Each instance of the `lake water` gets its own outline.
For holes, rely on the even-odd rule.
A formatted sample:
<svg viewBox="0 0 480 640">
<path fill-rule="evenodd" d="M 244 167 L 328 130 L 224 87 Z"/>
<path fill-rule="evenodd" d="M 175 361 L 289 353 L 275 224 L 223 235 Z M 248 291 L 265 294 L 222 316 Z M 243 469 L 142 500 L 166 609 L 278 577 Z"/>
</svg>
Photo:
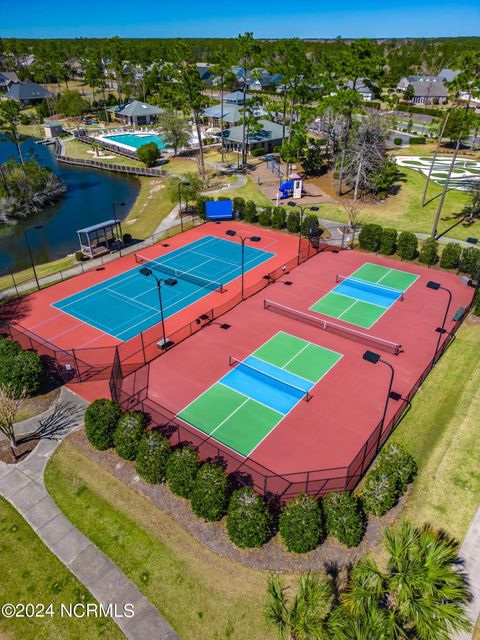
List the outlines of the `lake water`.
<svg viewBox="0 0 480 640">
<path fill-rule="evenodd" d="M 53 146 L 36 145 L 33 139 L 28 139 L 21 143 L 25 157 L 32 156 L 40 163 L 53 169 L 67 187 L 67 191 L 59 202 L 45 209 L 33 216 L 12 226 L 0 225 L 0 274 L 13 270 L 24 268 L 30 265 L 24 235 L 24 228 L 30 225 L 44 225 L 44 229 L 29 231 L 29 238 L 34 259 L 37 264 L 65 256 L 79 249 L 76 230 L 113 218 L 113 202 L 125 203 L 124 207 L 116 205 L 116 214 L 118 219 L 123 219 L 139 193 L 139 181 L 128 176 L 122 177 L 110 172 L 76 167 L 57 163 L 53 154 Z M 11 157 L 18 159 L 15 145 L 4 138 L 0 138 L 0 162 L 4 162 Z"/>
</svg>

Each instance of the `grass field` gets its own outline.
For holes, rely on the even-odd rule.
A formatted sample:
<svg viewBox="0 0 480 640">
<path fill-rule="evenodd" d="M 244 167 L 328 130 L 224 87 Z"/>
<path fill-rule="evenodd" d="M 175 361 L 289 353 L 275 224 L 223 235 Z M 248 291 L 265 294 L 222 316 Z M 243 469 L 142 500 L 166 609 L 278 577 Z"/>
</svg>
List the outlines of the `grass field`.
<svg viewBox="0 0 480 640">
<path fill-rule="evenodd" d="M 93 147 L 73 139 L 65 141 L 65 155 L 77 158 L 93 160 L 107 164 L 118 164 L 126 166 L 144 167 L 143 163 L 141 163 L 132 159 L 112 153 L 104 149 L 99 149 L 99 153 L 103 154 L 108 157 L 104 157 L 95 155 Z M 111 158 L 108 156 L 114 156 Z"/>
<path fill-rule="evenodd" d="M 105 552 L 144 593 L 173 626 L 183 640 L 269 640 L 273 637 L 264 630 L 263 605 L 265 596 L 266 576 L 225 559 L 206 549 L 183 529 L 149 502 L 125 486 L 78 452 L 66 441 L 58 449 L 47 467 L 46 482 L 49 492 L 62 510 L 101 550 Z"/>
<path fill-rule="evenodd" d="M 397 195 L 388 197 L 384 202 L 365 205 L 359 216 L 360 222 L 378 223 L 384 226 L 391 226 L 397 229 L 422 233 L 430 233 L 437 208 L 442 188 L 433 182 L 429 185 L 428 204 L 422 209 L 420 205 L 426 178 L 419 171 L 402 168 L 401 172 L 404 176 L 404 181 L 400 183 L 400 189 Z M 452 190 L 447 193 L 438 232 L 446 231 L 456 221 L 453 215 L 461 212 L 469 202 L 469 197 L 466 193 L 456 190 Z M 476 222 L 473 226 L 465 227 L 460 224 L 454 227 L 445 234 L 449 237 L 464 240 L 468 237 L 478 235 L 480 228 L 480 223 Z M 326 204 L 321 206 L 320 215 L 325 218 L 346 222 L 347 218 L 343 206 L 336 204 Z"/>
<path fill-rule="evenodd" d="M 39 278 L 45 277 L 47 276 L 69 268 L 77 262 L 73 256 L 68 256 L 47 263 L 36 265 L 35 267 Z M 15 281 L 19 284 L 28 281 L 33 280 L 34 276 L 32 268 L 28 268 L 15 273 Z M 0 290 L 10 289 L 13 285 L 13 282 L 11 276 L 0 276 Z"/>
<path fill-rule="evenodd" d="M 402 517 L 418 524 L 428 522 L 437 528 L 443 529 L 462 541 L 480 504 L 480 474 L 478 463 L 480 456 L 480 440 L 478 436 L 478 417 L 480 413 L 480 352 L 478 348 L 480 331 L 480 320 L 469 318 L 459 330 L 456 338 L 429 376 L 413 400 L 412 407 L 392 436 L 392 440 L 403 444 L 413 455 L 420 469 Z"/>
<path fill-rule="evenodd" d="M 12 506 L 4 499 L 0 497 L 0 570 L 2 577 L 0 584 L 0 603 L 34 603 L 53 604 L 53 610 L 58 612 L 60 604 L 69 604 L 95 602 L 94 598 L 83 586 L 45 546 L 30 527 Z M 72 618 L 55 616 L 49 618 L 17 618 L 7 619 L 0 616 L 0 637 L 12 640 L 70 640 L 74 638 L 116 640 L 124 637 L 116 625 L 109 618 Z"/>
<path fill-rule="evenodd" d="M 133 238 L 143 239 L 148 237 L 153 234 L 160 223 L 172 210 L 173 205 L 165 195 L 164 190 L 166 182 L 166 178 L 155 178 L 139 177 L 140 187 L 140 191 L 126 219 L 122 224 L 123 231 L 131 234 Z"/>
<path fill-rule="evenodd" d="M 240 197 L 255 202 L 256 205 L 261 206 L 272 206 L 272 202 L 268 199 L 254 182 L 248 176 L 246 185 L 237 189 L 226 190 L 215 195 L 229 198 Z"/>
</svg>

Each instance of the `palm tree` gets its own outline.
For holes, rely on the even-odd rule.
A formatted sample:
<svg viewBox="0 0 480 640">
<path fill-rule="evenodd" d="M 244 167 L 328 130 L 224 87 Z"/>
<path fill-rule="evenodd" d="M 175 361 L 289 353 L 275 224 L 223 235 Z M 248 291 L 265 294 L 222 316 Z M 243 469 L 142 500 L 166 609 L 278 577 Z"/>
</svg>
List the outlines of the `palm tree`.
<svg viewBox="0 0 480 640">
<path fill-rule="evenodd" d="M 275 629 L 280 638 L 291 640 L 320 640 L 329 638 L 326 624 L 326 620 L 330 610 L 333 597 L 332 589 L 330 583 L 315 574 L 308 573 L 299 578 L 295 595 L 291 599 L 288 595 L 288 589 L 280 578 L 276 576 L 271 576 L 268 583 L 268 598 L 265 610 L 265 616 L 268 624 Z"/>
<path fill-rule="evenodd" d="M 0 127 L 4 126 L 10 135 L 16 146 L 26 182 L 28 187 L 29 183 L 26 168 L 18 136 L 18 130 L 17 126 L 20 113 L 20 105 L 16 102 L 12 100 L 7 100 L 0 103 Z"/>
<path fill-rule="evenodd" d="M 370 623 L 380 630 L 374 637 L 389 640 L 414 637 L 418 640 L 448 640 L 454 632 L 469 629 L 470 624 L 465 614 L 465 606 L 469 599 L 469 595 L 464 576 L 458 570 L 458 544 L 441 533 L 428 526 L 419 529 L 405 522 L 400 529 L 384 531 L 384 546 L 388 555 L 387 568 L 383 571 L 372 557 L 363 558 L 351 571 L 349 584 L 341 599 L 343 608 L 358 625 Z"/>
</svg>

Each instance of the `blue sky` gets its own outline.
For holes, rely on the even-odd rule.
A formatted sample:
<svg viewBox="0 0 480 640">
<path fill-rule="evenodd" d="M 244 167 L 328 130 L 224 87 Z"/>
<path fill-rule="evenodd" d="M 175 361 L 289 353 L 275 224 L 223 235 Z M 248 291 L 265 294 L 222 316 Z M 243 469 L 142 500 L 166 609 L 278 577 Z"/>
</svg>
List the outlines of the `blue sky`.
<svg viewBox="0 0 480 640">
<path fill-rule="evenodd" d="M 375 0 L 332 0 L 328 1 L 276 0 L 272 2 L 200 2 L 196 0 L 181 0 L 175 3 L 164 0 L 145 1 L 140 4 L 146 11 L 137 11 L 139 6 L 129 0 L 74 2 L 67 0 L 0 0 L 0 37 L 72 37 L 79 36 L 106 37 L 115 35 L 126 37 L 202 37 L 235 36 L 244 31 L 253 31 L 256 37 L 379 37 L 480 35 L 480 0 Z"/>
</svg>

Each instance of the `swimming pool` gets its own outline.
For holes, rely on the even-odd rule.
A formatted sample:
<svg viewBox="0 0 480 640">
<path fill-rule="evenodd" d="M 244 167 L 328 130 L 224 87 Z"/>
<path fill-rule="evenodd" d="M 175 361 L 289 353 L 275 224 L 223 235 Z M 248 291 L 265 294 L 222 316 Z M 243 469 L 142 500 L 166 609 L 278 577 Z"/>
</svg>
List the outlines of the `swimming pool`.
<svg viewBox="0 0 480 640">
<path fill-rule="evenodd" d="M 152 142 L 156 144 L 161 151 L 165 146 L 163 138 L 155 133 L 150 133 L 129 133 L 113 135 L 102 136 L 102 140 L 106 142 L 110 142 L 119 146 L 128 148 L 130 150 L 135 150 L 144 145 Z"/>
</svg>

